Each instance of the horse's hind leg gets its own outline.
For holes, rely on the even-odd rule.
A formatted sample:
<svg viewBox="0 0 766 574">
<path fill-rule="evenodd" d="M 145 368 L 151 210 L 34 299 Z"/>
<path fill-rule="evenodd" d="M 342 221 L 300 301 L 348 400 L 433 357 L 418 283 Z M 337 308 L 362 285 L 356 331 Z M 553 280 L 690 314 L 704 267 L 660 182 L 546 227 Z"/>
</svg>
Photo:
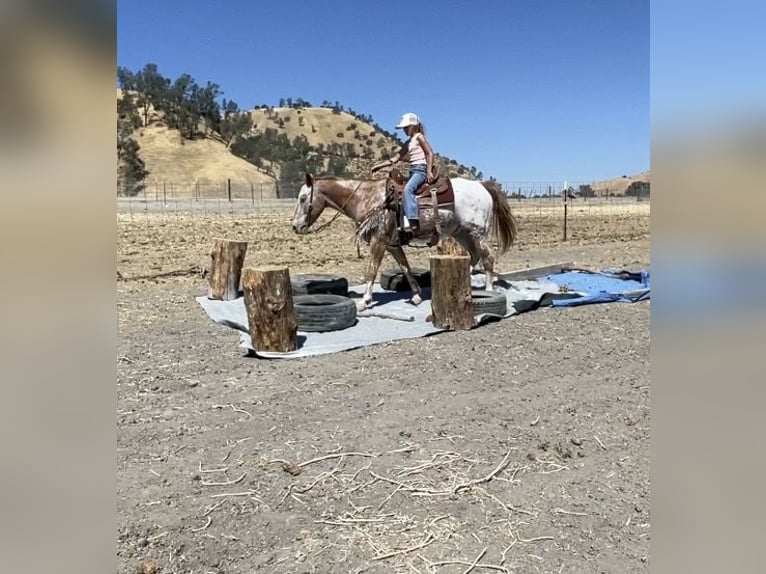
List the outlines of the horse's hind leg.
<svg viewBox="0 0 766 574">
<path fill-rule="evenodd" d="M 474 268 L 480 260 L 485 274 L 485 290 L 493 290 L 494 276 L 494 258 L 484 235 L 479 230 L 471 230 L 461 229 L 454 233 L 455 240 L 463 246 L 469 254 L 471 259 L 470 264 Z"/>
<path fill-rule="evenodd" d="M 417 306 L 422 302 L 422 293 L 419 285 L 412 274 L 409 263 L 402 247 L 398 246 L 390 246 L 388 249 L 396 261 L 403 269 L 408 283 L 413 294 L 411 300 L 412 303 Z"/>
<path fill-rule="evenodd" d="M 485 273 L 485 289 L 489 291 L 493 290 L 495 272 L 494 274 L 494 268 L 495 260 L 488 243 L 485 237 L 481 237 L 478 241 L 479 253 Z"/>
</svg>

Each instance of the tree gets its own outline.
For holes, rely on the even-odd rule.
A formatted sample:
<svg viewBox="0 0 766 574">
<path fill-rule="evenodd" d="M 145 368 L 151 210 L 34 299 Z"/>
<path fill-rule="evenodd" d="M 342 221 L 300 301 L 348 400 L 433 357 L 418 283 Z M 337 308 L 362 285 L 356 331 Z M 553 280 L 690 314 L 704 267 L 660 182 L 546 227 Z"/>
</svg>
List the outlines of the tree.
<svg viewBox="0 0 766 574">
<path fill-rule="evenodd" d="M 117 129 L 117 145 L 118 167 L 117 177 L 118 183 L 118 192 L 130 196 L 134 196 L 141 192 L 145 186 L 144 182 L 149 173 L 145 168 L 145 164 L 138 154 L 140 146 L 132 137 L 134 129 L 134 121 L 130 117 L 118 118 Z"/>
<path fill-rule="evenodd" d="M 233 140 L 242 136 L 250 131 L 253 126 L 252 118 L 248 112 L 240 111 L 236 102 L 223 100 L 223 118 L 220 123 L 219 132 L 228 148 Z"/>
<path fill-rule="evenodd" d="M 163 77 L 159 72 L 156 64 L 147 63 L 142 70 L 133 76 L 133 85 L 137 93 L 137 102 L 143 112 L 143 126 L 148 125 L 148 111 L 152 106 L 156 109 L 160 109 L 165 98 L 170 84 L 170 80 Z"/>
</svg>

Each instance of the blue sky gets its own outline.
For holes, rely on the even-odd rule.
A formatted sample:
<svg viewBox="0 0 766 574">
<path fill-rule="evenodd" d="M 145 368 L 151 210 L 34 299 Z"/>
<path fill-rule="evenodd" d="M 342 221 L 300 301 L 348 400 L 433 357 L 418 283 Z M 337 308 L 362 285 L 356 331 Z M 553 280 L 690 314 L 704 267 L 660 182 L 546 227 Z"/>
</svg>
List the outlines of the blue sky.
<svg viewBox="0 0 766 574">
<path fill-rule="evenodd" d="M 135 70 L 152 61 L 162 74 L 173 79 L 187 72 L 199 83 L 214 82 L 243 109 L 262 104 L 277 105 L 281 97 L 301 97 L 316 105 L 327 99 L 372 116 L 377 123 L 393 132 L 400 115 L 409 110 L 421 115 L 434 150 L 505 182 L 552 181 L 586 182 L 649 170 L 649 0 L 505 0 L 421 2 L 398 0 L 371 2 L 343 0 L 303 1 L 119 0 L 117 7 L 117 64 Z"/>
</svg>

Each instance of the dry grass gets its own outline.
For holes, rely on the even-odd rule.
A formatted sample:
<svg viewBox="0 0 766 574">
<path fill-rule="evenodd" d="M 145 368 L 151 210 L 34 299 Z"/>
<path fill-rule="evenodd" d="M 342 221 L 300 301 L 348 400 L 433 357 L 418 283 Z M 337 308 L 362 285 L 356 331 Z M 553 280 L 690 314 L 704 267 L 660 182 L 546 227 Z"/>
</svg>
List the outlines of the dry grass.
<svg viewBox="0 0 766 574">
<path fill-rule="evenodd" d="M 285 265 L 295 272 L 327 271 L 362 279 L 367 261 L 364 250 L 360 260 L 353 242 L 353 222 L 341 217 L 323 232 L 304 236 L 296 235 L 291 228 L 291 211 L 286 208 L 280 211 L 263 214 L 245 212 L 196 214 L 180 213 L 160 213 L 118 214 L 118 270 L 126 276 L 166 272 L 208 265 L 209 251 L 216 237 L 249 242 L 245 265 Z M 648 203 L 632 204 L 580 204 L 569 209 L 568 246 L 614 241 L 630 241 L 649 237 L 650 207 Z M 502 271 L 517 267 L 521 252 L 530 248 L 553 247 L 562 245 L 562 208 L 519 203 L 512 206 L 519 227 L 518 240 L 510 251 L 499 259 L 498 266 Z M 427 266 L 430 249 L 408 249 L 408 257 L 413 265 Z M 332 216 L 326 211 L 316 225 L 320 225 Z M 392 264 L 387 255 L 383 266 Z"/>
<path fill-rule="evenodd" d="M 140 154 L 150 173 L 148 180 L 150 186 L 156 182 L 171 182 L 182 185 L 187 184 L 186 190 L 192 190 L 188 185 L 198 182 L 202 185 L 211 184 L 219 184 L 231 178 L 233 185 L 253 184 L 261 190 L 270 189 L 271 197 L 275 197 L 274 178 L 260 171 L 257 167 L 242 159 L 231 154 L 223 143 L 210 139 L 183 140 L 178 131 L 155 125 L 151 125 L 138 131 L 136 139 L 141 148 Z"/>
</svg>

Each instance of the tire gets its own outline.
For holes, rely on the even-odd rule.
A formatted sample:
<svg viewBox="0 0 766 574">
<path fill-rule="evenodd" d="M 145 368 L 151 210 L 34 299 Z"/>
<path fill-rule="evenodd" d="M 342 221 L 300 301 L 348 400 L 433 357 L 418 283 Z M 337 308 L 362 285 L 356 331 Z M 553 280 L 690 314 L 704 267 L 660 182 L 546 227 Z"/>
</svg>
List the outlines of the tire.
<svg viewBox="0 0 766 574">
<path fill-rule="evenodd" d="M 472 295 L 473 309 L 474 315 L 484 314 L 485 313 L 504 317 L 507 313 L 507 299 L 504 293 L 500 292 L 480 290 L 473 290 Z"/>
<path fill-rule="evenodd" d="M 299 331 L 310 332 L 321 332 L 341 330 L 352 326 L 357 322 L 356 306 L 353 300 L 344 296 L 329 294 L 316 294 L 312 295 L 294 295 L 293 300 L 297 323 Z"/>
<path fill-rule="evenodd" d="M 348 295 L 348 282 L 346 278 L 329 274 L 297 274 L 291 277 L 292 290 L 294 295 L 332 294 L 347 297 Z"/>
<path fill-rule="evenodd" d="M 381 288 L 391 291 L 400 292 L 410 291 L 410 287 L 405 275 L 402 271 L 392 270 L 386 270 L 381 272 L 380 277 L 380 282 Z M 418 285 L 422 288 L 431 288 L 431 277 L 429 269 L 414 267 L 410 269 Z"/>
</svg>

